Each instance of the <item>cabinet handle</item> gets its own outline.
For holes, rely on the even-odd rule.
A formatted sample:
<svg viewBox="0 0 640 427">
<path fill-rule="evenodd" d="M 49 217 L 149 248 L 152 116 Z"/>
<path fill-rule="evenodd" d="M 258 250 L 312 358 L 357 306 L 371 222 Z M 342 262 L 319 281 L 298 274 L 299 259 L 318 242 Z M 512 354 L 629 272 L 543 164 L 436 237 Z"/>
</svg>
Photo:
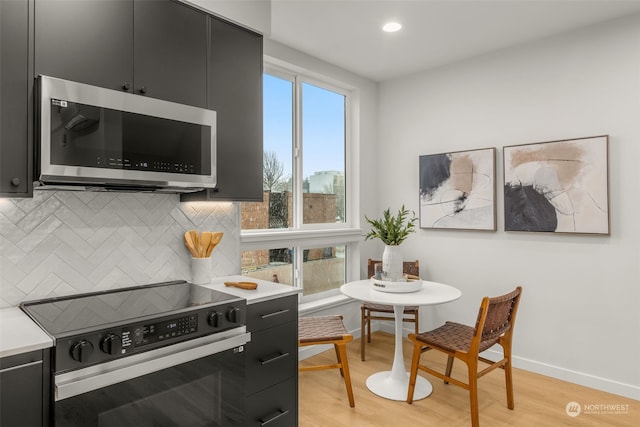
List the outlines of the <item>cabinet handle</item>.
<svg viewBox="0 0 640 427">
<path fill-rule="evenodd" d="M 15 178 L 12 178 L 11 183 L 13 186 L 19 186 L 21 183 L 21 179 L 17 177 L 13 177 Z"/>
<path fill-rule="evenodd" d="M 275 414 L 266 420 L 261 418 L 260 420 L 261 424 L 259 425 L 264 426 L 274 421 L 283 416 L 287 415 L 290 412 L 287 410 L 283 411 L 278 409 L 279 413 Z"/>
<path fill-rule="evenodd" d="M 289 309 L 283 309 L 285 310 L 280 310 L 276 312 L 261 315 L 261 319 L 264 319 L 279 315 L 289 312 Z"/>
<path fill-rule="evenodd" d="M 123 83 L 122 86 L 121 86 L 124 91 L 129 91 L 130 87 L 130 83 Z"/>
<path fill-rule="evenodd" d="M 287 352 L 271 358 L 265 360 L 261 359 L 260 362 L 261 365 L 265 365 L 267 364 L 275 361 L 289 356 L 289 353 Z"/>
<path fill-rule="evenodd" d="M 38 361 L 31 362 L 24 364 L 15 366 L 7 368 L 0 370 L 0 373 L 4 373 L 18 369 L 26 368 L 32 366 L 38 365 L 38 364 L 42 365 L 44 361 L 40 360 Z"/>
<path fill-rule="evenodd" d="M 147 92 L 147 88 L 143 86 L 143 88 L 142 86 L 139 90 L 139 92 L 142 94 L 146 94 Z"/>
</svg>

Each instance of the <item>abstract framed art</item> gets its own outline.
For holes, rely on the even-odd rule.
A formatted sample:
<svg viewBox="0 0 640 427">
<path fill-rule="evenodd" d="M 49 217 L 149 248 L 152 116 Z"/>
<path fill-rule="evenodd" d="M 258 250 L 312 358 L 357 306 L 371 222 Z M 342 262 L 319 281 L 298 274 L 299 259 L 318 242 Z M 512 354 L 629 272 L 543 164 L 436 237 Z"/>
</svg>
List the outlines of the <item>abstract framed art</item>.
<svg viewBox="0 0 640 427">
<path fill-rule="evenodd" d="M 420 228 L 480 230 L 496 231 L 495 184 L 495 148 L 471 150 L 419 156 L 420 189 L 419 201 Z"/>
<path fill-rule="evenodd" d="M 505 231 L 549 232 L 558 233 L 609 234 L 608 135 L 509 146 L 503 147 L 504 167 L 504 201 Z"/>
</svg>

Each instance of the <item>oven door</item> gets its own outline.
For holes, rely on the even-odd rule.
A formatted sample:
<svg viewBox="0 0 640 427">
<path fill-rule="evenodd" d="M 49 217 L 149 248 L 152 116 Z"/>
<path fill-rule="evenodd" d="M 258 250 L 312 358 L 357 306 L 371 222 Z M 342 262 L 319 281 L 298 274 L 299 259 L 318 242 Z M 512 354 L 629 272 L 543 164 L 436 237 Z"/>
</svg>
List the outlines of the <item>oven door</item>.
<svg viewBox="0 0 640 427">
<path fill-rule="evenodd" d="M 245 333 L 241 335 L 209 342 L 215 335 L 181 343 L 99 365 L 55 376 L 55 396 L 54 411 L 55 425 L 68 427 L 83 426 L 119 427 L 176 426 L 185 427 L 208 426 L 216 427 L 241 426 L 245 425 L 245 369 L 244 344 L 250 340 L 250 334 Z"/>
</svg>

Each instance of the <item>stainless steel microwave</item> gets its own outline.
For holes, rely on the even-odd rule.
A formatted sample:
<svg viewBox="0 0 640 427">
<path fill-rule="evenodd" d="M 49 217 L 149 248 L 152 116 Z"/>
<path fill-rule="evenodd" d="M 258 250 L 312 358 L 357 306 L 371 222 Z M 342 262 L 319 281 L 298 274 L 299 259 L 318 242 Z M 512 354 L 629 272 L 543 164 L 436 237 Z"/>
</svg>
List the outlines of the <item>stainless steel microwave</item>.
<svg viewBox="0 0 640 427">
<path fill-rule="evenodd" d="M 216 187 L 216 112 L 204 109 L 40 75 L 38 79 L 39 114 L 38 119 L 39 142 L 35 187 L 96 190 L 187 192 Z"/>
</svg>

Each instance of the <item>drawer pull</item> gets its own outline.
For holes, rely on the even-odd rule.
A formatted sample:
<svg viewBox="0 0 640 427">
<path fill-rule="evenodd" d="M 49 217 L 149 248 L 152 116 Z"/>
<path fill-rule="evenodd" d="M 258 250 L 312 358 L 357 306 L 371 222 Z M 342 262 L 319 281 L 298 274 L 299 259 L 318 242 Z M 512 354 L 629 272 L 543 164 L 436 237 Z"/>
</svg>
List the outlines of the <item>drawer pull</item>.
<svg viewBox="0 0 640 427">
<path fill-rule="evenodd" d="M 261 315 L 261 319 L 264 319 L 279 315 L 284 314 L 289 312 L 289 309 L 283 309 L 285 310 L 280 310 L 276 312 Z"/>
<path fill-rule="evenodd" d="M 265 420 L 264 419 L 260 419 L 261 424 L 259 425 L 264 426 L 278 419 L 283 416 L 287 415 L 290 412 L 287 410 L 283 411 L 279 409 L 279 413 L 275 414 L 269 418 Z"/>
<path fill-rule="evenodd" d="M 260 360 L 260 364 L 262 365 L 266 365 L 267 364 L 275 361 L 289 356 L 289 353 L 287 352 L 271 358 L 264 360 Z"/>
</svg>

